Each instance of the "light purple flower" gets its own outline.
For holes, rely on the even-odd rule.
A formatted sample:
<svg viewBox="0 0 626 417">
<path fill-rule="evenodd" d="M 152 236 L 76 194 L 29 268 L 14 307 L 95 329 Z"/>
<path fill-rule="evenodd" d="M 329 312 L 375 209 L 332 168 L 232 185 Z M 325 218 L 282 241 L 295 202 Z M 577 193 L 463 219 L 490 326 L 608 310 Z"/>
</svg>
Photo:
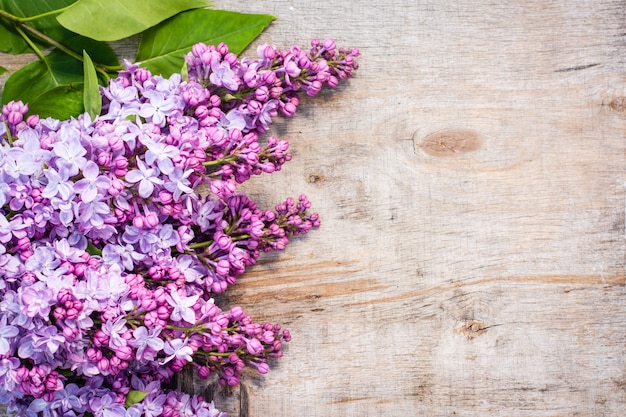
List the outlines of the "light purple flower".
<svg viewBox="0 0 626 417">
<path fill-rule="evenodd" d="M 130 244 L 120 245 L 107 244 L 102 251 L 102 257 L 104 262 L 108 264 L 122 264 L 127 271 L 132 271 L 135 267 L 135 262 L 145 259 L 146 255 L 136 251 L 134 247 Z"/>
<path fill-rule="evenodd" d="M 64 170 L 69 177 L 78 174 L 80 167 L 84 165 L 87 160 L 84 156 L 87 152 L 85 148 L 82 145 L 77 137 L 71 136 L 68 140 L 55 143 L 53 149 L 54 154 L 58 157 L 56 160 L 56 164 L 59 170 Z M 60 131 L 64 131 L 63 127 Z"/>
<path fill-rule="evenodd" d="M 169 175 L 174 169 L 174 165 L 171 159 L 180 153 L 180 150 L 174 146 L 166 144 L 166 143 L 149 140 L 144 143 L 148 149 L 145 154 L 145 162 L 150 165 L 154 165 L 156 161 L 156 164 L 162 173 Z"/>
<path fill-rule="evenodd" d="M 196 321 L 195 312 L 192 307 L 198 299 L 200 295 L 196 295 L 188 297 L 182 296 L 173 288 L 170 295 L 166 295 L 167 302 L 174 308 L 171 314 L 171 319 L 174 321 L 178 321 L 183 320 L 190 324 L 195 324 Z"/>
<path fill-rule="evenodd" d="M 48 182 L 42 193 L 42 197 L 50 199 L 59 195 L 63 201 L 68 201 L 74 194 L 74 189 L 73 182 L 69 181 L 69 174 L 65 170 L 61 173 L 52 168 L 48 168 L 44 170 L 44 174 L 48 180 Z"/>
<path fill-rule="evenodd" d="M 36 335 L 33 336 L 33 347 L 37 349 L 42 350 L 48 357 L 52 359 L 59 348 L 65 341 L 65 337 L 61 334 L 59 334 L 57 327 L 50 325 L 51 326 L 46 326 L 38 331 Z"/>
<path fill-rule="evenodd" d="M 138 191 L 140 196 L 144 198 L 150 197 L 154 191 L 155 185 L 163 184 L 163 180 L 158 177 L 159 173 L 158 168 L 148 166 L 137 157 L 137 170 L 132 170 L 127 173 L 125 177 L 126 181 L 133 184 L 139 183 Z"/>
<path fill-rule="evenodd" d="M 176 259 L 177 263 L 177 268 L 184 276 L 186 281 L 191 283 L 192 282 L 201 283 L 204 276 L 207 275 L 207 269 L 204 265 L 200 264 L 197 258 L 193 257 L 189 255 L 181 255 Z"/>
<path fill-rule="evenodd" d="M 4 390 L 8 392 L 12 392 L 17 385 L 17 370 L 21 364 L 20 359 L 13 357 L 6 358 L 0 359 L 0 385 Z M 1 341 L 1 335 L 0 338 Z"/>
<path fill-rule="evenodd" d="M 17 327 L 13 326 L 7 324 L 7 316 L 4 314 L 0 320 L 0 355 L 4 355 L 10 353 L 11 347 L 10 339 L 17 336 L 19 334 L 19 330 Z"/>
<path fill-rule="evenodd" d="M 23 311 L 26 316 L 32 318 L 38 315 L 42 318 L 47 320 L 51 309 L 51 305 L 56 301 L 55 299 L 53 290 L 49 289 L 44 282 L 37 282 L 23 289 L 21 297 L 23 304 Z"/>
<path fill-rule="evenodd" d="M 126 243 L 132 244 L 139 243 L 139 247 L 141 251 L 145 254 L 149 254 L 153 252 L 153 247 L 157 242 L 159 238 L 151 231 L 144 229 L 140 229 L 134 226 L 126 226 L 124 234 L 122 236 L 122 240 Z"/>
<path fill-rule="evenodd" d="M 109 336 L 109 347 L 114 350 L 127 345 L 127 341 L 121 336 L 127 329 L 126 324 L 126 320 L 121 316 L 112 321 L 105 322 L 102 326 L 102 332 Z"/>
<path fill-rule="evenodd" d="M 188 362 L 192 361 L 193 350 L 188 344 L 188 339 L 173 339 L 167 341 L 164 346 L 164 351 L 167 356 L 164 360 L 160 362 L 161 365 L 165 364 L 169 362 L 175 358 L 179 359 L 183 359 Z"/>
<path fill-rule="evenodd" d="M 25 264 L 26 269 L 35 273 L 39 277 L 44 277 L 53 275 L 60 263 L 60 260 L 56 257 L 54 249 L 50 246 L 39 246 L 34 249 L 33 254 L 30 258 L 28 258 Z"/>
<path fill-rule="evenodd" d="M 237 79 L 235 73 L 231 68 L 229 62 L 223 61 L 218 63 L 214 61 L 211 64 L 212 73 L 210 74 L 209 79 L 211 83 L 218 87 L 224 87 L 232 91 L 237 90 L 238 86 Z"/>
<path fill-rule="evenodd" d="M 19 178 L 22 176 L 32 175 L 42 167 L 41 162 L 36 161 L 34 154 L 18 147 L 14 147 L 7 152 L 7 156 L 4 167 L 4 172 L 11 177 L 15 179 Z"/>
<path fill-rule="evenodd" d="M 64 389 L 55 391 L 54 399 L 51 404 L 52 409 L 60 409 L 63 415 L 72 415 L 68 413 L 73 410 L 79 412 L 84 412 L 86 404 L 80 398 L 82 394 L 81 389 L 75 384 L 71 383 L 64 386 Z"/>
<path fill-rule="evenodd" d="M 174 200 L 178 201 L 183 193 L 190 194 L 195 191 L 190 187 L 191 183 L 190 184 L 189 176 L 195 171 L 191 170 L 192 169 L 184 171 L 180 168 L 176 168 L 168 174 L 169 181 L 164 182 L 164 188 L 172 193 Z"/>
<path fill-rule="evenodd" d="M 233 129 L 237 129 L 241 131 L 245 130 L 246 124 L 246 120 L 243 113 L 238 110 L 234 109 L 226 113 L 221 115 L 219 121 L 218 126 L 226 131 Z"/>
<path fill-rule="evenodd" d="M 156 242 L 155 242 L 158 247 L 162 249 L 168 249 L 175 246 L 180 241 L 180 237 L 177 232 L 173 227 L 172 224 L 167 223 L 160 228 Z"/>
<path fill-rule="evenodd" d="M 159 325 L 153 329 L 149 330 L 145 326 L 140 326 L 133 331 L 133 339 L 128 340 L 128 344 L 136 349 L 136 359 L 140 361 L 153 360 L 156 353 L 163 349 L 164 345 L 163 341 L 159 336 L 162 329 Z"/>
<path fill-rule="evenodd" d="M 92 161 L 87 161 L 83 167 L 82 166 L 83 179 L 79 180 L 74 186 L 74 190 L 78 193 L 80 193 L 80 197 L 82 201 L 88 203 L 94 201 L 97 197 L 99 192 L 103 194 L 111 185 L 110 179 L 100 174 L 98 165 Z"/>
<path fill-rule="evenodd" d="M 116 396 L 113 392 L 100 396 L 92 398 L 89 402 L 89 406 L 94 416 L 95 417 L 126 417 L 126 409 L 124 405 L 116 402 Z"/>
<path fill-rule="evenodd" d="M 0 215 L 0 242 L 5 243 L 9 242 L 14 236 L 18 238 L 23 238 L 27 236 L 27 232 L 25 229 L 29 226 L 23 222 L 23 217 L 19 215 L 12 218 L 9 222 L 4 215 Z"/>
<path fill-rule="evenodd" d="M 166 117 L 176 109 L 181 109 L 182 107 L 175 99 L 173 95 L 168 95 L 167 97 L 161 92 L 153 90 L 148 91 L 144 91 L 143 95 L 149 100 L 141 105 L 139 112 L 140 116 L 150 120 L 154 124 L 161 127 L 165 126 Z"/>
</svg>

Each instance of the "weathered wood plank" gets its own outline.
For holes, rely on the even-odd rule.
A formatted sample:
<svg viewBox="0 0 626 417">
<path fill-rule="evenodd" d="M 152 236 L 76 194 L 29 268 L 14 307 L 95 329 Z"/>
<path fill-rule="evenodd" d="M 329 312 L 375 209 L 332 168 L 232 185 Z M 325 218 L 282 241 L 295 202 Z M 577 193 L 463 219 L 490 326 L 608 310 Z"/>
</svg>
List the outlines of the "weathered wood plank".
<svg viewBox="0 0 626 417">
<path fill-rule="evenodd" d="M 284 253 L 267 256 L 236 284 L 223 303 L 242 305 L 258 318 L 283 323 L 295 335 L 285 355 L 264 378 L 248 373 L 239 392 L 224 393 L 212 388 L 217 402 L 239 416 L 412 415 L 437 416 L 618 416 L 626 413 L 625 203 L 626 153 L 626 0 L 599 0 L 506 2 L 452 1 L 306 2 L 302 0 L 244 2 L 215 3 L 231 10 L 274 14 L 278 19 L 259 39 L 283 47 L 330 35 L 340 44 L 362 49 L 360 74 L 345 88 L 305 102 L 298 117 L 276 125 L 272 132 L 291 141 L 294 158 L 281 172 L 251 181 L 246 189 L 266 207 L 292 194 L 307 193 L 322 217 L 323 227 L 289 246 Z"/>
</svg>

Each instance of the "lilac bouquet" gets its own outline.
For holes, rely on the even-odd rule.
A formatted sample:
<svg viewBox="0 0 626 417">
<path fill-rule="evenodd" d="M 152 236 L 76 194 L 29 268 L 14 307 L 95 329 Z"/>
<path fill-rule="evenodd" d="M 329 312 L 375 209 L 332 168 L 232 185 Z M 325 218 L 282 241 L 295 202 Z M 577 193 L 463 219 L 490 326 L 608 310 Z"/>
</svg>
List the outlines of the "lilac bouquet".
<svg viewBox="0 0 626 417">
<path fill-rule="evenodd" d="M 28 106 L 16 100 L 3 106 L 0 127 L 0 402 L 8 405 L 8 412 L 26 416 L 165 417 L 226 415 L 202 398 L 172 389 L 173 375 L 192 366 L 201 379 L 215 374 L 222 385 L 238 385 L 243 368 L 252 367 L 262 374 L 269 372 L 268 359 L 281 357 L 283 342 L 290 341 L 290 333 L 277 324 L 256 322 L 239 307 L 223 310 L 214 303 L 213 295 L 224 292 L 263 252 L 282 250 L 292 236 L 304 234 L 321 223 L 304 195 L 277 205 L 274 210 L 263 210 L 236 187 L 256 174 L 277 172 L 291 158 L 286 141 L 263 136 L 275 116 L 293 116 L 299 104 L 299 94 L 315 95 L 325 86 L 333 87 L 356 71 L 357 49 L 340 49 L 330 40 L 313 40 L 311 49 L 279 50 L 265 43 L 258 47 L 259 59 L 237 58 L 224 43 L 213 47 L 197 43 L 185 58 L 188 70 L 165 79 L 131 63 L 101 91 L 103 111 L 93 119 L 88 113 L 65 121 L 28 115 Z"/>
</svg>

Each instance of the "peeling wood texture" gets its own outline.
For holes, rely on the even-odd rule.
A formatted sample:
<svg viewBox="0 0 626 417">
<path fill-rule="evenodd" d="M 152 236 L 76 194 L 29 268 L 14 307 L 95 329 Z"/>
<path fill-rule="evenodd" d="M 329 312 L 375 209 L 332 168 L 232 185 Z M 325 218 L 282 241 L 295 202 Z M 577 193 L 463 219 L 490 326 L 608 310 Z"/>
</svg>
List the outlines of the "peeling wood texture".
<svg viewBox="0 0 626 417">
<path fill-rule="evenodd" d="M 242 386 L 228 392 L 212 384 L 195 384 L 234 416 L 384 416 L 507 417 L 626 416 L 626 228 L 626 0 L 532 0 L 527 2 L 403 0 L 309 2 L 301 0 L 254 1 L 215 1 L 217 8 L 275 15 L 277 19 L 258 41 L 289 48 L 294 42 L 305 46 L 312 37 L 334 37 L 339 45 L 361 48 L 360 70 L 347 86 L 304 101 L 297 117 L 277 123 L 272 133 L 290 141 L 294 158 L 281 172 L 253 180 L 244 188 L 266 208 L 287 197 L 307 193 L 323 220 L 322 228 L 292 243 L 283 253 L 269 255 L 241 279 L 220 302 L 244 307 L 258 319 L 279 322 L 292 331 L 293 341 L 268 375 L 245 374 Z M 4 55 L 0 65 L 15 69 L 15 58 Z"/>
</svg>

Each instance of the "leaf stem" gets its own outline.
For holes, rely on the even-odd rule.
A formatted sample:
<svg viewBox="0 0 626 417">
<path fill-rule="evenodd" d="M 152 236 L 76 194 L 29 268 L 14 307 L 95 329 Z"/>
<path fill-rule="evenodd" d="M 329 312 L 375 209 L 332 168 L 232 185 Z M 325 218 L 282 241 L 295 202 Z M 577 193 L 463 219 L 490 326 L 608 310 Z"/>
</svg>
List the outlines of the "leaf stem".
<svg viewBox="0 0 626 417">
<path fill-rule="evenodd" d="M 49 16 L 62 13 L 63 12 L 70 8 L 73 4 L 74 3 L 62 8 L 53 10 L 36 15 L 33 16 L 23 17 L 14 16 L 17 21 L 22 22 L 26 22 L 30 21 L 35 20 Z"/>
<path fill-rule="evenodd" d="M 48 36 L 36 29 L 30 26 L 20 23 L 18 27 L 20 27 L 26 30 L 37 37 L 55 47 L 68 55 L 82 62 L 84 58 L 79 54 L 75 52 Z"/>
<path fill-rule="evenodd" d="M 45 56 L 42 51 L 38 48 L 30 38 L 24 31 L 21 27 L 26 25 L 17 24 L 15 27 L 16 31 L 19 33 L 29 46 L 39 58 L 40 59 L 47 64 L 47 62 Z"/>
</svg>

